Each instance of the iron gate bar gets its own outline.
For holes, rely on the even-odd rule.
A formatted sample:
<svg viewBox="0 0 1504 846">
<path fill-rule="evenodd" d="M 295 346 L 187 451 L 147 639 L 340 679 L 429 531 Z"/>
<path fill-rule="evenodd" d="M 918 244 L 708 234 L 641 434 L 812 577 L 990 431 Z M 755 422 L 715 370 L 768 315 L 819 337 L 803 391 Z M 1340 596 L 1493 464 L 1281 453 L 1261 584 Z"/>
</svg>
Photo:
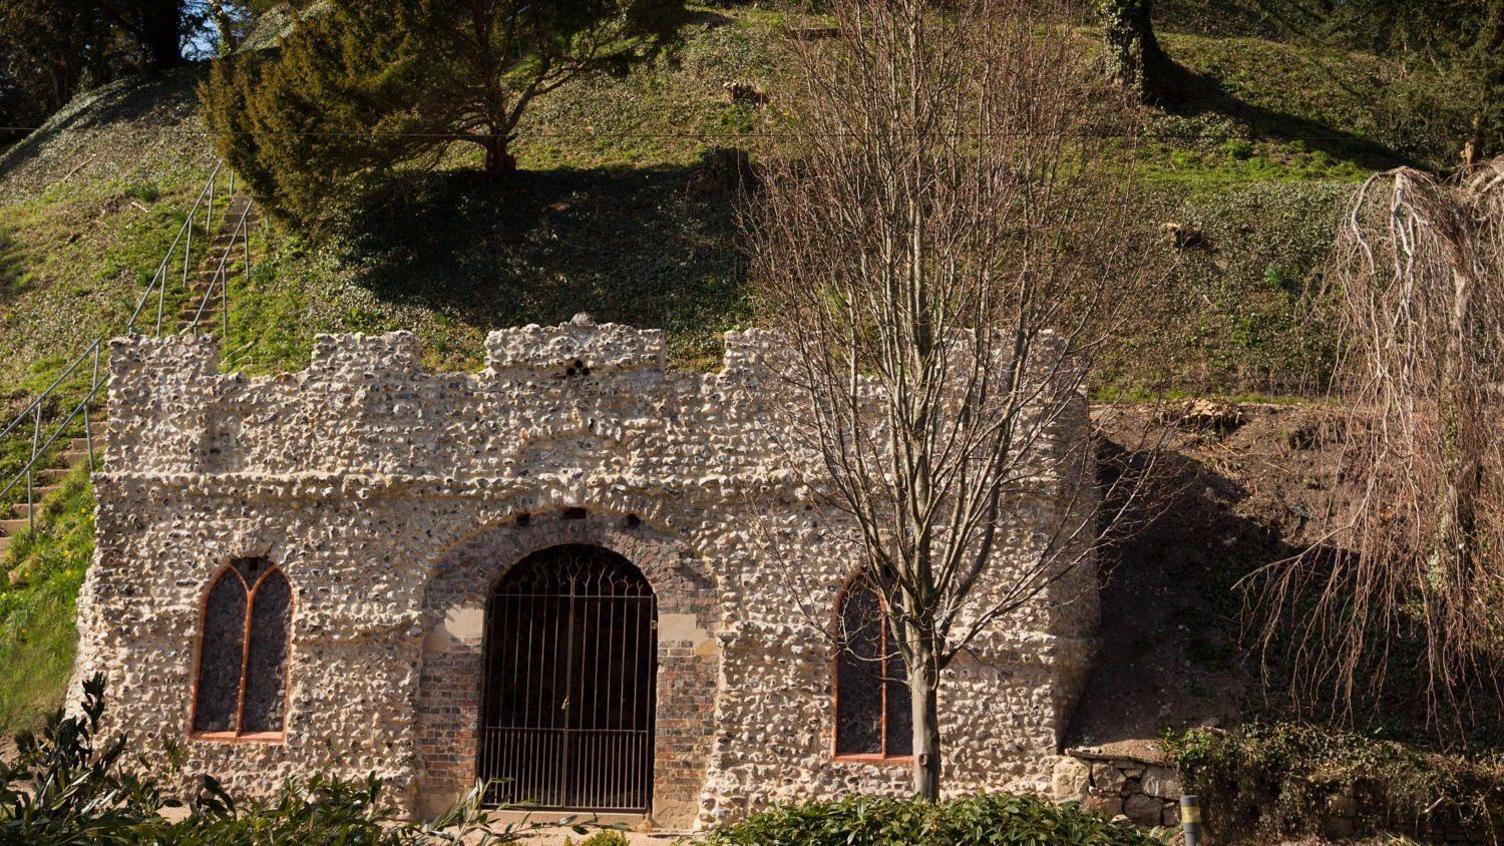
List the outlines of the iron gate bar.
<svg viewBox="0 0 1504 846">
<path fill-rule="evenodd" d="M 519 562 L 493 591 L 488 602 L 481 731 L 477 748 L 477 775 L 490 784 L 486 799 L 489 804 L 529 803 L 545 809 L 647 813 L 651 804 L 653 730 L 656 683 L 656 600 L 646 580 L 625 558 L 599 547 L 568 545 L 543 550 Z"/>
</svg>

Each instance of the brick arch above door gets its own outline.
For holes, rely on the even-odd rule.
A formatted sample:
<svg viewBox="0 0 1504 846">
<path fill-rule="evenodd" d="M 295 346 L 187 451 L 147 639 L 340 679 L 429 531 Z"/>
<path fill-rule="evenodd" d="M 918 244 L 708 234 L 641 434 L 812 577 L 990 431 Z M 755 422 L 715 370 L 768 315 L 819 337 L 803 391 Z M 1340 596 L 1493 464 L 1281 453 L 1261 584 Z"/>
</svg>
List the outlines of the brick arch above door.
<svg viewBox="0 0 1504 846">
<path fill-rule="evenodd" d="M 598 546 L 627 558 L 646 578 L 658 600 L 658 689 L 652 817 L 659 826 L 687 827 L 694 821 L 710 758 L 719 658 L 716 632 L 720 615 L 716 585 L 710 569 L 679 539 L 646 522 L 619 514 L 597 513 L 587 508 L 510 515 L 447 550 L 436 562 L 425 591 L 423 607 L 423 653 L 417 703 L 417 751 L 421 808 L 425 813 L 442 807 L 473 786 L 483 669 L 486 602 L 494 585 L 511 567 L 538 550 L 565 544 Z"/>
</svg>

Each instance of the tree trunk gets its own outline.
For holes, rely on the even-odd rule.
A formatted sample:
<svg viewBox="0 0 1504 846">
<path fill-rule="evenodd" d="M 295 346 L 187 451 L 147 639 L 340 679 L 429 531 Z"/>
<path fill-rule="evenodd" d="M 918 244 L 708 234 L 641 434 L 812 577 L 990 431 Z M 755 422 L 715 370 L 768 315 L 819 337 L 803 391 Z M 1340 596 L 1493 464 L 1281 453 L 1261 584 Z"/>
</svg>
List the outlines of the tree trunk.
<svg viewBox="0 0 1504 846">
<path fill-rule="evenodd" d="M 179 3 L 150 0 L 141 4 L 139 39 L 147 52 L 151 69 L 160 70 L 176 67 L 184 63 L 181 41 L 181 8 Z"/>
<path fill-rule="evenodd" d="M 1441 410 L 1443 452 L 1443 489 L 1439 491 L 1438 544 L 1437 556 L 1443 566 L 1437 577 L 1465 582 L 1471 578 L 1477 539 L 1477 506 L 1482 482 L 1482 463 L 1474 444 L 1461 440 L 1461 433 L 1468 429 L 1460 423 L 1461 418 L 1474 412 L 1467 395 L 1470 388 L 1468 381 L 1473 372 L 1465 347 L 1473 337 L 1470 313 L 1474 285 L 1465 272 L 1453 270 L 1454 298 L 1448 337 L 1448 355 L 1441 387 Z"/>
<path fill-rule="evenodd" d="M 501 179 L 515 172 L 517 167 L 515 157 L 509 153 L 509 139 L 503 134 L 498 134 L 487 138 L 482 143 L 485 153 L 484 173 L 489 177 L 495 179 Z"/>
<path fill-rule="evenodd" d="M 1165 80 L 1171 67 L 1171 62 L 1158 43 L 1152 24 L 1152 0 L 1100 0 L 1103 21 L 1108 75 L 1114 82 L 1132 91 L 1144 101 L 1156 100 L 1163 92 Z"/>
<path fill-rule="evenodd" d="M 934 644 L 921 635 L 914 638 L 914 666 L 907 668 L 911 705 L 914 792 L 917 798 L 930 802 L 939 801 L 942 774 L 941 755 L 941 740 L 938 722 L 938 693 L 939 681 L 934 652 Z"/>
</svg>

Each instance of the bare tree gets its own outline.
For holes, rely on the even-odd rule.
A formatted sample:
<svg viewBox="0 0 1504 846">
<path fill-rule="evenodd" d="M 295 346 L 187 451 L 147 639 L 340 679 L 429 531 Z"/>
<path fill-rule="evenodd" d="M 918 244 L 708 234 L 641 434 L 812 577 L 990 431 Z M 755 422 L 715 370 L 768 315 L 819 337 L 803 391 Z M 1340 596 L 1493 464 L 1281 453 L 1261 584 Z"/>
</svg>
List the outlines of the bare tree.
<svg viewBox="0 0 1504 846">
<path fill-rule="evenodd" d="M 1348 700 L 1384 685 L 1389 650 L 1398 637 L 1424 642 L 1434 710 L 1504 655 L 1500 609 L 1504 600 L 1504 443 L 1499 428 L 1504 416 L 1504 160 L 1496 160 L 1452 183 L 1406 167 L 1374 176 L 1356 192 L 1338 238 L 1333 264 L 1344 350 L 1335 391 L 1343 412 L 1326 437 L 1340 452 L 1327 513 L 1328 535 L 1304 554 L 1265 573 L 1259 598 L 1267 612 L 1266 642 L 1280 636 L 1279 627 L 1295 623 L 1297 684 L 1306 690 L 1335 686 Z"/>
<path fill-rule="evenodd" d="M 762 320 L 788 340 L 789 357 L 780 364 L 795 452 L 823 471 L 818 493 L 846 515 L 867 584 L 879 590 L 911 694 L 915 792 L 933 801 L 943 778 L 936 700 L 943 672 L 970 644 L 1088 565 L 1135 499 L 1134 474 L 1119 475 L 1098 509 L 1095 438 L 1084 426 L 1086 373 L 1097 351 L 1146 279 L 1146 219 L 1131 200 L 1130 132 L 1101 123 L 1124 115 L 1075 38 L 1063 5 L 1005 0 L 961 0 L 940 11 L 920 0 L 840 0 L 834 10 L 843 37 L 832 42 L 793 42 L 783 92 L 791 138 L 785 157 L 771 162 L 749 226 Z M 1043 535 L 1017 536 L 1023 509 L 1046 516 Z M 1040 490 L 1051 490 L 1056 501 L 1037 509 Z"/>
</svg>

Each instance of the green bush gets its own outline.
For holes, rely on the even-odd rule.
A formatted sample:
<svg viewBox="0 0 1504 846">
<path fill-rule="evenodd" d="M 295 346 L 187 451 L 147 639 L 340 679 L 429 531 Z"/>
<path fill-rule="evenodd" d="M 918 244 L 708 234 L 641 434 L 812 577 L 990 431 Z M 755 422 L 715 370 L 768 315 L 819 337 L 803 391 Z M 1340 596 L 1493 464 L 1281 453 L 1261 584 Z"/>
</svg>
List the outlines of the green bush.
<svg viewBox="0 0 1504 846">
<path fill-rule="evenodd" d="M 1199 729 L 1165 739 L 1166 748 L 1179 768 L 1187 792 L 1200 796 L 1209 830 L 1222 842 L 1329 833 L 1390 834 L 1437 838 L 1467 832 L 1470 842 L 1500 842 L 1492 832 L 1504 832 L 1504 759 L 1447 755 L 1314 725 L 1281 723 L 1245 725 L 1232 732 Z"/>
<path fill-rule="evenodd" d="M 1038 798 L 1001 794 L 983 794 L 933 805 L 913 800 L 858 797 L 836 802 L 820 802 L 778 807 L 712 831 L 705 841 L 712 846 L 1012 846 L 1158 846 L 1159 840 L 1129 825 L 1110 822 L 1073 804 L 1059 805 Z"/>
<path fill-rule="evenodd" d="M 187 814 L 172 822 L 161 811 L 183 805 L 141 761 L 134 767 L 125 760 L 126 736 L 102 737 L 98 731 L 105 706 L 105 678 L 98 674 L 84 684 L 84 697 L 77 716 L 54 713 L 40 733 L 22 732 L 15 736 L 16 756 L 11 763 L 0 762 L 0 844 L 27 844 L 34 846 L 151 844 L 158 846 L 270 846 L 293 843 L 302 846 L 427 846 L 431 844 L 504 844 L 518 842 L 543 825 L 529 823 L 489 824 L 479 806 L 479 787 L 437 820 L 422 824 L 399 820 L 397 810 L 383 800 L 382 782 L 373 776 L 349 781 L 324 777 L 284 783 L 273 800 L 238 804 L 211 775 L 204 775 Z M 177 751 L 168 749 L 167 766 L 176 767 Z"/>
</svg>

